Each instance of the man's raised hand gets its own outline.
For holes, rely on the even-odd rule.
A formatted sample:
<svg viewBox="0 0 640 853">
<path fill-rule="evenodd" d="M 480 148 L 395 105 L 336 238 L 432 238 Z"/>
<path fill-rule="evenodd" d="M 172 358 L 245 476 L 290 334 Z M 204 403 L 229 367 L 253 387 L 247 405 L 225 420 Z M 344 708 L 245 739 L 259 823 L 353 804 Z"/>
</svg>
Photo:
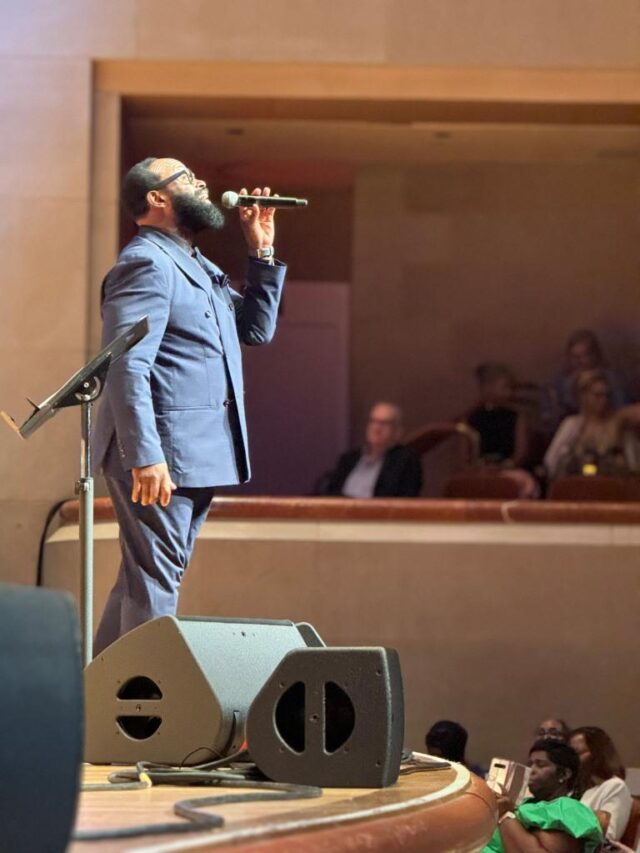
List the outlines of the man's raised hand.
<svg viewBox="0 0 640 853">
<path fill-rule="evenodd" d="M 249 249 L 259 249 L 273 246 L 275 231 L 274 219 L 275 207 L 263 207 L 255 204 L 250 207 L 239 206 L 240 223 Z M 269 187 L 255 187 L 251 193 L 252 196 L 271 196 L 271 191 Z M 241 188 L 239 195 L 247 195 L 247 188 Z"/>
</svg>

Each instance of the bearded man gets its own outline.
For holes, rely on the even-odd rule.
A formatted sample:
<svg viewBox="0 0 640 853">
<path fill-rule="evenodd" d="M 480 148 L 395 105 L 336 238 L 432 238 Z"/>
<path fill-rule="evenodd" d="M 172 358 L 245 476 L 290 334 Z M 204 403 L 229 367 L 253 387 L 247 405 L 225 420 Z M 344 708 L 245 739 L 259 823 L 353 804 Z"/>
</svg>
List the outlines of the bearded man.
<svg viewBox="0 0 640 853">
<path fill-rule="evenodd" d="M 286 267 L 274 259 L 274 207 L 240 207 L 240 223 L 248 248 L 248 274 L 243 296 L 231 289 L 228 277 L 193 245 L 194 236 L 204 229 L 219 229 L 225 221 L 221 212 L 209 199 L 206 183 L 176 159 L 150 157 L 135 165 L 123 179 L 122 204 L 139 228 L 107 275 L 102 286 L 103 345 L 107 343 L 144 315 L 149 317 L 149 335 L 112 365 L 106 384 L 95 433 L 94 460 L 102 468 L 120 527 L 122 562 L 94 640 L 96 655 L 124 633 L 152 618 L 176 612 L 180 581 L 188 564 L 198 530 L 205 520 L 215 487 L 245 482 L 250 477 L 240 344 L 262 345 L 273 338 Z M 252 195 L 270 195 L 267 187 L 254 189 Z"/>
</svg>

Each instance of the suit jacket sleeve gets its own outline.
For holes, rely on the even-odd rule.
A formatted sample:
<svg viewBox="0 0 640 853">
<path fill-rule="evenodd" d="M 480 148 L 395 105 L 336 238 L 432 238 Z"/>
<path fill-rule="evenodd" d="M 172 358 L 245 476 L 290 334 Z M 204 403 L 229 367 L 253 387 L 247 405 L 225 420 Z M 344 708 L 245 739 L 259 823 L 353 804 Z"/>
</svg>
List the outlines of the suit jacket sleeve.
<svg viewBox="0 0 640 853">
<path fill-rule="evenodd" d="M 165 461 L 156 425 L 150 385 L 150 373 L 168 322 L 171 300 L 171 286 L 165 270 L 151 258 L 142 254 L 130 255 L 125 259 L 121 259 L 106 278 L 103 287 L 102 313 L 105 345 L 130 325 L 146 314 L 149 319 L 149 333 L 111 366 L 107 381 L 109 400 L 114 416 L 118 441 L 125 469 L 140 467 Z"/>
<path fill-rule="evenodd" d="M 259 260 L 250 259 L 245 290 L 242 296 L 235 291 L 231 291 L 235 309 L 239 340 L 246 345 L 259 345 L 269 343 L 274 336 L 280 300 L 286 272 L 286 266 L 278 261 L 274 266 Z"/>
<path fill-rule="evenodd" d="M 407 449 L 406 455 L 398 484 L 398 497 L 415 497 L 420 494 L 422 487 L 422 469 L 420 457 L 412 451 Z"/>
</svg>

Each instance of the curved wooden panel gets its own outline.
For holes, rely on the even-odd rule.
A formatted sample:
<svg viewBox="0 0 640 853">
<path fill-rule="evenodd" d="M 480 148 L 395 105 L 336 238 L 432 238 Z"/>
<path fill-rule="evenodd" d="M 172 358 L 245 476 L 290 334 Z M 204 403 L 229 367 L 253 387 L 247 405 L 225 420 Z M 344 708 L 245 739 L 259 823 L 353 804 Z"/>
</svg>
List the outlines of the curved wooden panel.
<svg viewBox="0 0 640 853">
<path fill-rule="evenodd" d="M 550 499 L 560 501 L 593 502 L 632 502 L 640 500 L 640 477 L 634 476 L 568 476 L 559 478 L 552 483 L 550 493 Z"/>
<path fill-rule="evenodd" d="M 304 853 L 353 853 L 360 851 L 371 853 L 474 853 L 486 844 L 495 828 L 497 815 L 493 796 L 479 778 L 473 776 L 468 790 L 454 799 L 425 808 L 403 812 L 393 817 L 382 818 L 310 832 L 297 833 L 292 837 L 279 838 L 233 847 L 239 853 Z"/>
<path fill-rule="evenodd" d="M 485 845 L 495 828 L 497 816 L 495 798 L 484 782 L 459 764 L 443 770 L 402 774 L 396 784 L 384 789 L 323 789 L 322 798 L 283 803 L 241 803 L 212 809 L 224 817 L 224 826 L 212 832 L 185 836 L 151 836 L 137 840 L 134 848 L 140 853 L 176 853 L 189 850 L 224 851 L 239 853 L 398 853 L 471 853 Z M 199 795 L 196 788 L 157 786 L 140 796 L 139 792 L 86 792 L 81 795 L 77 829 L 93 829 L 158 823 L 169 819 L 174 801 Z M 103 782 L 113 768 L 86 765 L 85 782 Z M 110 853 L 131 850 L 131 841 L 112 841 L 108 846 Z M 94 844 L 77 842 L 71 845 L 70 853 L 84 853 L 96 848 Z M 217 792 L 226 793 L 223 785 Z"/>
<path fill-rule="evenodd" d="M 208 520 L 228 519 L 359 521 L 434 522 L 514 522 L 544 524 L 640 524 L 640 503 L 622 503 L 534 501 L 394 499 L 357 500 L 340 498 L 272 497 L 216 497 L 211 506 Z M 79 519 L 79 501 L 73 500 L 65 503 L 57 514 L 60 525 L 77 524 Z M 115 521 L 110 499 L 100 498 L 95 501 L 95 521 Z"/>
</svg>

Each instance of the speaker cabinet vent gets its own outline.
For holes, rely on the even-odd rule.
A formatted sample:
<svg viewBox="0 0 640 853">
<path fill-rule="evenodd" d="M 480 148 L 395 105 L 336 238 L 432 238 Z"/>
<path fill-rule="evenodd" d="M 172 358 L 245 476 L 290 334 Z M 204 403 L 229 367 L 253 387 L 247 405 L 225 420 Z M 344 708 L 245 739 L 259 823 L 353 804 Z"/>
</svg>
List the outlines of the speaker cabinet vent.
<svg viewBox="0 0 640 853">
<path fill-rule="evenodd" d="M 162 692 L 157 684 L 149 678 L 145 676 L 136 676 L 126 681 L 117 693 L 117 698 L 123 700 L 157 700 L 162 699 Z"/>
<path fill-rule="evenodd" d="M 277 704 L 275 712 L 275 723 L 277 731 L 284 742 L 296 753 L 302 753 L 305 749 L 305 684 L 299 680 L 286 690 Z"/>
<path fill-rule="evenodd" d="M 155 716 L 118 716 L 117 721 L 118 725 L 122 732 L 130 738 L 136 740 L 145 740 L 153 736 L 157 732 L 162 722 L 162 718 Z"/>
<path fill-rule="evenodd" d="M 352 734 L 355 726 L 355 709 L 347 693 L 335 682 L 329 681 L 324 684 L 324 705 L 325 709 L 324 748 L 327 753 L 334 753 L 343 746 Z"/>
</svg>

